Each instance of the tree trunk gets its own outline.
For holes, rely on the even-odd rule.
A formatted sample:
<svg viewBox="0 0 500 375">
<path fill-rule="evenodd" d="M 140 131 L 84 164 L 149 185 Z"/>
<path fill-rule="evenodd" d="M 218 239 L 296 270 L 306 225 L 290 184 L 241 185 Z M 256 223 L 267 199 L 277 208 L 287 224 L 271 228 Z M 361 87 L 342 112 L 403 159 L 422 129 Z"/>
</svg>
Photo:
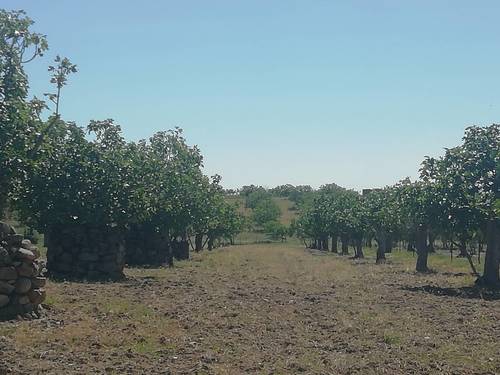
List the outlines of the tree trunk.
<svg viewBox="0 0 500 375">
<path fill-rule="evenodd" d="M 174 266 L 174 258 L 173 243 L 172 241 L 168 247 L 166 257 L 166 262 L 169 268 Z"/>
<path fill-rule="evenodd" d="M 467 257 L 468 255 L 466 247 L 466 242 L 465 238 L 460 238 L 459 247 L 459 253 L 458 257 Z"/>
<path fill-rule="evenodd" d="M 360 259 L 364 258 L 363 248 L 362 247 L 363 243 L 362 238 L 359 238 L 355 240 L 355 258 L 359 258 Z"/>
<path fill-rule="evenodd" d="M 385 253 L 392 253 L 393 245 L 393 241 L 391 235 L 387 236 L 385 250 L 384 248 Z"/>
<path fill-rule="evenodd" d="M 382 230 L 377 233 L 377 237 L 376 240 L 378 245 L 376 257 L 376 264 L 380 264 L 385 263 L 386 259 L 385 257 L 386 239 L 387 241 L 386 233 Z"/>
<path fill-rule="evenodd" d="M 435 241 L 436 237 L 435 232 L 434 234 L 432 230 L 429 230 L 428 233 L 428 252 L 431 253 L 435 253 Z"/>
<path fill-rule="evenodd" d="M 417 253 L 416 272 L 427 272 L 429 271 L 427 263 L 428 259 L 428 255 L 427 236 L 427 227 L 424 225 L 418 225 L 416 232 L 416 245 Z"/>
<path fill-rule="evenodd" d="M 448 241 L 443 239 L 442 242 L 442 248 L 445 250 L 449 250 L 449 243 Z"/>
<path fill-rule="evenodd" d="M 203 234 L 196 234 L 195 237 L 195 251 L 198 252 L 202 250 L 203 246 Z"/>
<path fill-rule="evenodd" d="M 338 253 L 338 239 L 337 235 L 332 235 L 332 252 L 334 253 Z"/>
<path fill-rule="evenodd" d="M 349 240 L 348 236 L 344 235 L 341 235 L 341 243 L 342 255 L 347 255 L 349 254 L 348 243 L 349 245 Z"/>
<path fill-rule="evenodd" d="M 214 246 L 214 239 L 211 237 L 209 237 L 208 242 L 208 250 L 211 251 L 213 250 Z"/>
<path fill-rule="evenodd" d="M 486 231 L 487 243 L 484 265 L 484 272 L 480 281 L 487 286 L 498 286 L 500 283 L 499 269 L 500 263 L 500 220 L 494 219 L 488 222 Z"/>
<path fill-rule="evenodd" d="M 329 247 L 329 244 L 328 237 L 324 238 L 323 237 L 322 244 L 321 250 L 326 251 L 328 251 Z"/>
<path fill-rule="evenodd" d="M 413 251 L 415 251 L 414 242 L 413 240 L 408 240 L 407 247 L 407 251 L 415 252 Z"/>
</svg>

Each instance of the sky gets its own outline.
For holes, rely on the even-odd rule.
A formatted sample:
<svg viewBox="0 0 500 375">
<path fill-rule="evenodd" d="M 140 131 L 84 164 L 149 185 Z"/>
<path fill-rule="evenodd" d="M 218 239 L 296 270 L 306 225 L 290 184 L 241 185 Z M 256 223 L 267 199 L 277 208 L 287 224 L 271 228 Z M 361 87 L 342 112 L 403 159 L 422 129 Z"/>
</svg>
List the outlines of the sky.
<svg viewBox="0 0 500 375">
<path fill-rule="evenodd" d="M 500 33 L 498 29 L 499 1 L 422 0 L 415 1 L 253 0 L 184 0 L 180 1 L 66 0 L 0 0 L 0 7 L 6 9 L 24 9 L 35 22 L 33 30 L 47 35 L 50 47 L 48 54 L 28 65 L 32 94 L 39 96 L 50 90 L 48 67 L 57 54 L 70 58 L 80 71 L 71 77 L 62 94 L 61 111 L 63 117 L 85 127 L 91 119 L 113 118 L 121 125 L 126 139 L 133 140 L 147 138 L 157 131 L 182 127 L 188 143 L 198 145 L 203 153 L 206 174 L 222 174 L 222 183 L 227 189 L 252 184 L 270 187 L 287 183 L 317 186 L 333 182 L 345 187 L 357 189 L 390 185 L 407 176 L 417 178 L 419 165 L 426 155 L 439 157 L 445 148 L 459 145 L 466 126 L 500 123 Z"/>
</svg>

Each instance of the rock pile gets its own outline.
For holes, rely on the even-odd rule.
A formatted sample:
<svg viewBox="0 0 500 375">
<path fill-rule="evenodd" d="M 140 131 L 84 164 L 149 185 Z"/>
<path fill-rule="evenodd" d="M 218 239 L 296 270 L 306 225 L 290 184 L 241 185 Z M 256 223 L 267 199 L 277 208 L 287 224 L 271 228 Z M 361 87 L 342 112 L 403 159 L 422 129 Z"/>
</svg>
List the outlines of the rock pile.
<svg viewBox="0 0 500 375">
<path fill-rule="evenodd" d="M 44 289 L 46 278 L 41 276 L 44 265 L 39 259 L 40 254 L 36 246 L 19 234 L 17 234 L 13 228 L 7 224 L 0 222 L 0 320 L 12 319 L 17 316 L 31 316 L 32 312 L 37 316 L 39 312 L 39 305 L 44 301 L 46 294 Z"/>
<path fill-rule="evenodd" d="M 50 231 L 46 236 L 45 243 L 47 247 L 47 268 L 50 275 L 57 278 L 68 279 L 105 280 L 118 280 L 124 277 L 123 269 L 125 264 L 125 249 L 123 235 L 117 228 L 79 225 L 73 225 Z"/>
</svg>

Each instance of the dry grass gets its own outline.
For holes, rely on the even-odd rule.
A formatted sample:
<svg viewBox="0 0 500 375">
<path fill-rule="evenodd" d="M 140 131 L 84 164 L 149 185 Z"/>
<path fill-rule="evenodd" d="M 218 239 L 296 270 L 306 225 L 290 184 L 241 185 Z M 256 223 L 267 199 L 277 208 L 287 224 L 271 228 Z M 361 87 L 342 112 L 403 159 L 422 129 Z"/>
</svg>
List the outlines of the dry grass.
<svg viewBox="0 0 500 375">
<path fill-rule="evenodd" d="M 259 374 L 367 374 L 374 373 L 397 374 L 500 374 L 500 355 L 498 343 L 500 328 L 500 302 L 497 295 L 481 295 L 470 289 L 471 281 L 465 261 L 455 259 L 451 265 L 446 256 L 433 255 L 429 261 L 436 271 L 426 275 L 415 275 L 412 255 L 405 252 L 393 252 L 387 265 L 375 266 L 372 252 L 367 251 L 368 259 L 359 261 L 320 252 L 309 252 L 294 243 L 238 246 L 195 255 L 191 261 L 179 262 L 174 269 L 129 269 L 127 282 L 109 284 L 48 283 L 50 308 L 45 319 L 29 322 L 0 323 L 0 348 L 3 353 L 0 363 L 14 373 L 85 374 L 89 373 L 214 374 L 254 373 Z"/>
</svg>

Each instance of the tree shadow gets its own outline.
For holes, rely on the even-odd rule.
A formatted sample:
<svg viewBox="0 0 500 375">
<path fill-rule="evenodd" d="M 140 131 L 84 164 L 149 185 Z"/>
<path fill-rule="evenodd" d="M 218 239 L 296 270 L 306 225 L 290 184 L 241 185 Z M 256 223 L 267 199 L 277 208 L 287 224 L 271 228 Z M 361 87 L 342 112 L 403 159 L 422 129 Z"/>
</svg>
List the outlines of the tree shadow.
<svg viewBox="0 0 500 375">
<path fill-rule="evenodd" d="M 483 288 L 479 286 L 471 286 L 455 288 L 445 287 L 441 287 L 433 285 L 425 285 L 423 286 L 404 286 L 400 289 L 412 292 L 423 293 L 427 293 L 443 297 L 452 297 L 466 299 L 477 299 L 491 301 L 500 300 L 500 289 L 493 289 Z"/>
</svg>

